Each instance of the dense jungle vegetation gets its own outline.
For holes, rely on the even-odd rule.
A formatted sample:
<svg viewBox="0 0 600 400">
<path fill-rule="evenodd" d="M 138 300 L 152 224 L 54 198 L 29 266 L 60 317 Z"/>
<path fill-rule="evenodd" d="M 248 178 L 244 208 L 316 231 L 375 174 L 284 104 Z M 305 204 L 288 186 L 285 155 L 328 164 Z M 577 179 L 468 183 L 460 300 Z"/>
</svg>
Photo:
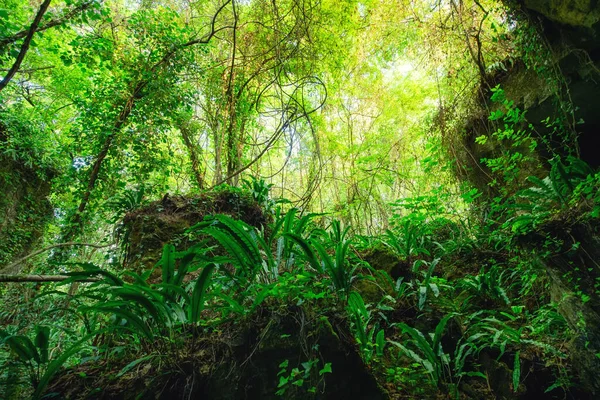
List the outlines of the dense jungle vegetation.
<svg viewBox="0 0 600 400">
<path fill-rule="evenodd" d="M 0 399 L 596 399 L 600 394 L 600 101 L 600 4 L 587 0 L 0 0 Z"/>
</svg>

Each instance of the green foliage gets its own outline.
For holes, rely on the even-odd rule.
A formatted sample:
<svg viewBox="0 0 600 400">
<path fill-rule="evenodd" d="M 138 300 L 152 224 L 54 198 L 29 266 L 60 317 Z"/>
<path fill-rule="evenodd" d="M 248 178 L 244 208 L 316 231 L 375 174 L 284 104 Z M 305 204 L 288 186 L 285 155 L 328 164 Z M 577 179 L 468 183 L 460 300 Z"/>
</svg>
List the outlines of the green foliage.
<svg viewBox="0 0 600 400">
<path fill-rule="evenodd" d="M 400 227 L 400 233 L 397 235 L 390 230 L 386 230 L 386 236 L 384 240 L 384 243 L 409 262 L 414 257 L 422 254 L 426 255 L 430 255 L 425 246 L 425 238 L 422 234 L 422 229 L 423 225 L 417 223 L 407 218 Z"/>
<path fill-rule="evenodd" d="M 41 397 L 50 381 L 58 372 L 65 362 L 80 350 L 81 345 L 88 340 L 91 336 L 86 336 L 73 344 L 56 357 L 51 360 L 49 351 L 51 331 L 49 327 L 45 326 L 36 325 L 35 330 L 36 334 L 33 342 L 28 336 L 22 335 L 10 335 L 5 330 L 0 330 L 0 345 L 6 344 L 16 356 L 19 363 L 25 367 L 26 371 L 29 376 L 30 382 L 34 391 L 32 396 L 35 400 Z"/>
<path fill-rule="evenodd" d="M 532 175 L 526 179 L 535 186 L 517 192 L 517 196 L 523 201 L 515 206 L 521 213 L 508 220 L 514 233 L 520 234 L 529 232 L 540 224 L 560 211 L 564 211 L 579 204 L 587 199 L 591 200 L 593 209 L 592 216 L 597 208 L 596 194 L 592 194 L 598 186 L 596 176 L 591 168 L 582 160 L 569 157 L 565 166 L 560 159 L 554 159 L 550 161 L 551 167 L 550 174 L 542 180 Z"/>
<path fill-rule="evenodd" d="M 123 271 L 114 248 L 70 247 L 59 263 L 53 248 L 48 262 L 39 255 L 18 266 L 25 273 L 70 275 L 64 282 L 0 287 L 4 307 L 0 311 L 0 360 L 9 367 L 0 369 L 0 381 L 27 374 L 35 397 L 40 397 L 63 365 L 73 360 L 81 371 L 98 367 L 125 383 L 143 363 L 151 367 L 149 386 L 166 376 L 194 371 L 191 387 L 198 384 L 196 358 L 216 342 L 238 350 L 236 334 L 266 318 L 270 323 L 260 337 L 245 338 L 256 345 L 242 367 L 263 347 L 268 328 L 289 316 L 299 317 L 303 363 L 293 367 L 287 359 L 279 365 L 277 395 L 288 397 L 331 397 L 323 377 L 337 372 L 307 340 L 316 340 L 311 324 L 344 341 L 348 327 L 368 372 L 400 397 L 434 398 L 430 385 L 457 396 L 458 380 L 489 378 L 478 362 L 483 351 L 495 353 L 512 373 L 512 390 L 520 396 L 532 374 L 551 371 L 560 377 L 549 388 L 568 387 L 570 366 L 563 349 L 574 323 L 582 335 L 593 324 L 548 301 L 561 285 L 550 288 L 549 278 L 568 281 L 582 306 L 593 307 L 600 292 L 600 279 L 583 289 L 582 281 L 596 272 L 581 238 L 566 244 L 539 229 L 569 219 L 595 233 L 600 210 L 600 174 L 576 158 L 574 106 L 549 44 L 521 16 L 492 1 L 461 1 L 459 7 L 420 1 L 403 8 L 392 2 L 203 2 L 64 1 L 53 2 L 16 76 L 0 95 L 0 181 L 2 187 L 0 229 L 4 235 L 0 264 L 65 238 L 78 244 L 112 243 L 117 235 L 123 253 L 145 233 L 128 230 L 125 215 L 154 200 L 160 221 L 141 260 L 161 258 L 145 271 Z M 545 80 L 556 104 L 541 136 L 529 122 L 526 107 L 511 100 L 499 85 L 492 89 L 487 135 L 476 128 L 479 110 L 475 93 L 520 67 L 521 61 Z M 33 2 L 6 0 L 0 9 L 0 62 L 7 71 L 14 61 L 36 11 Z M 209 192 L 193 201 L 215 201 L 225 213 L 248 212 L 248 220 L 261 220 L 259 229 L 229 216 L 167 206 L 170 193 L 183 196 L 198 189 Z M 385 244 L 397 256 L 387 265 L 367 265 L 368 249 Z M 481 171 L 470 170 L 471 145 L 461 134 L 472 129 L 482 158 Z M 170 222 L 183 215 L 200 222 L 169 243 L 161 234 L 185 229 Z M 554 260 L 567 260 L 568 274 L 547 274 L 547 266 Z M 260 206 L 241 211 L 236 200 L 245 195 Z M 485 189 L 476 178 L 489 174 L 492 188 Z M 540 353 L 547 365 L 529 361 Z M 146 214 L 133 213 L 144 226 Z M 290 199 L 275 200 L 275 192 Z"/>
<path fill-rule="evenodd" d="M 327 251 L 324 241 L 315 236 L 307 240 L 295 234 L 289 233 L 284 235 L 292 240 L 302 249 L 305 259 L 314 270 L 318 272 L 327 274 L 335 289 L 346 296 L 348 296 L 350 287 L 353 279 L 356 266 L 349 265 L 347 258 L 348 254 L 348 250 L 353 240 L 347 238 L 349 227 L 342 229 L 340 221 L 334 220 L 331 224 L 328 243 L 333 247 L 333 258 Z"/>
<path fill-rule="evenodd" d="M 424 307 L 427 299 L 428 293 L 432 292 L 436 298 L 439 296 L 440 292 L 439 288 L 432 275 L 436 266 L 441 259 L 437 258 L 430 262 L 422 260 L 418 260 L 415 264 L 414 269 L 416 270 L 419 265 L 424 265 L 428 268 L 423 272 L 423 280 L 418 280 L 416 284 L 418 288 L 418 307 L 421 311 Z"/>
<path fill-rule="evenodd" d="M 243 179 L 243 185 L 248 191 L 256 202 L 261 205 L 262 209 L 267 213 L 273 213 L 275 205 L 275 201 L 271 199 L 269 193 L 271 189 L 274 185 L 267 183 L 264 179 L 251 176 L 249 180 L 247 179 Z"/>
<path fill-rule="evenodd" d="M 207 265 L 203 268 L 202 272 L 196 281 L 192 295 L 191 300 L 191 306 L 189 309 L 189 314 L 188 318 L 191 323 L 195 324 L 200 321 L 201 313 L 204 307 L 205 300 L 204 298 L 208 287 L 210 282 L 210 277 L 215 265 L 211 263 Z"/>
<path fill-rule="evenodd" d="M 516 328 L 511 325 L 518 319 L 509 313 L 504 312 L 484 311 L 476 312 L 468 316 L 464 322 L 468 327 L 458 344 L 456 350 L 454 357 L 454 368 L 458 375 L 467 373 L 464 369 L 467 358 L 471 356 L 477 357 L 481 351 L 487 348 L 500 350 L 500 354 L 499 358 L 506 352 L 508 347 L 532 346 L 555 356 L 561 354 L 554 347 L 545 343 L 532 339 L 526 338 L 523 332 L 525 327 Z M 520 362 L 515 360 L 513 375 L 513 380 L 519 380 L 520 372 Z M 515 385 L 515 392 L 518 385 Z M 518 357 L 518 352 L 514 357 Z"/>
<path fill-rule="evenodd" d="M 299 389 L 308 386 L 305 390 L 309 393 L 316 393 L 318 384 L 312 384 L 315 380 L 322 381 L 325 374 L 333 372 L 331 363 L 327 362 L 319 369 L 320 360 L 313 358 L 300 364 L 301 368 L 295 367 L 288 371 L 289 365 L 289 360 L 284 360 L 279 366 L 280 370 L 277 375 L 280 379 L 277 388 L 276 395 L 283 396 L 288 393 L 287 397 L 291 396 L 289 392 L 298 393 Z M 318 375 L 316 374 L 318 369 Z"/>
<path fill-rule="evenodd" d="M 501 267 L 497 264 L 492 264 L 487 271 L 484 265 L 478 275 L 474 276 L 469 275 L 460 280 L 457 286 L 459 287 L 463 287 L 479 298 L 484 299 L 490 299 L 494 301 L 506 304 L 510 304 L 510 300 L 503 286 L 503 278 L 507 271 L 500 271 Z"/>
<path fill-rule="evenodd" d="M 440 320 L 436 327 L 434 332 L 429 339 L 420 331 L 403 323 L 394 324 L 410 337 L 409 338 L 407 345 L 391 340 L 388 341 L 395 346 L 401 349 L 404 354 L 423 367 L 428 374 L 433 385 L 438 386 L 444 381 L 451 382 L 450 367 L 450 359 L 447 353 L 445 353 L 441 345 L 441 340 L 446 326 L 449 320 L 455 316 L 451 313 Z"/>
<path fill-rule="evenodd" d="M 201 320 L 201 314 L 206 301 L 206 295 L 210 285 L 212 272 L 216 267 L 214 263 L 206 263 L 203 258 L 204 250 L 193 247 L 182 253 L 176 252 L 173 245 L 169 244 L 164 246 L 162 258 L 157 265 L 162 271 L 162 283 L 150 284 L 146 281 L 151 276 L 152 270 L 140 276 L 130 273 L 135 279 L 135 283 L 127 283 L 119 279 L 104 278 L 91 293 L 101 296 L 101 300 L 92 305 L 80 307 L 80 311 L 86 314 L 108 314 L 114 322 L 109 328 L 115 332 L 124 330 L 141 338 L 151 341 L 164 339 L 167 332 L 185 324 L 198 324 Z M 198 269 L 198 264 L 203 265 L 202 271 L 194 283 L 190 294 L 183 283 L 185 275 L 192 269 Z M 90 270 L 85 275 L 97 276 L 98 270 Z M 83 277 L 83 273 L 76 276 Z M 180 265 L 176 266 L 178 260 Z"/>
<path fill-rule="evenodd" d="M 319 214 L 308 213 L 299 218 L 297 208 L 292 208 L 282 215 L 280 207 L 276 212 L 275 221 L 272 226 L 270 235 L 267 242 L 271 249 L 276 242 L 277 249 L 276 252 L 276 263 L 278 267 L 282 267 L 289 271 L 294 267 L 295 261 L 295 254 L 294 249 L 295 241 L 289 235 L 302 239 L 307 231 L 310 230 L 311 220 Z M 305 243 L 301 239 L 300 243 Z"/>
<path fill-rule="evenodd" d="M 502 183 L 510 185 L 516 183 L 523 169 L 527 163 L 536 163 L 535 152 L 539 142 L 535 139 L 532 125 L 526 126 L 525 112 L 515 105 L 513 101 L 506 99 L 504 90 L 497 86 L 492 89 L 491 101 L 500 107 L 490 113 L 489 120 L 500 125 L 490 136 L 500 144 L 500 154 L 493 158 L 484 158 L 480 160 L 494 173 L 498 173 L 502 178 Z M 477 141 L 480 145 L 486 144 L 487 138 L 478 136 Z M 491 183 L 498 186 L 498 180 Z"/>
<path fill-rule="evenodd" d="M 361 355 L 366 362 L 370 362 L 374 354 L 380 357 L 383 355 L 385 344 L 385 334 L 383 329 L 379 329 L 378 323 L 371 324 L 372 320 L 371 311 L 368 310 L 360 294 L 356 292 L 351 292 L 348 299 L 348 304 L 347 308 L 351 323 L 351 328 L 361 351 Z"/>
<path fill-rule="evenodd" d="M 106 207 L 114 214 L 108 222 L 115 223 L 123 217 L 127 213 L 135 210 L 141 207 L 144 198 L 145 190 L 144 186 L 141 186 L 136 189 L 127 190 L 114 196 L 106 202 Z"/>
<path fill-rule="evenodd" d="M 232 263 L 236 268 L 235 280 L 246 280 L 253 281 L 260 272 L 264 280 L 277 279 L 278 270 L 273 255 L 264 239 L 258 235 L 254 228 L 240 221 L 236 221 L 229 217 L 224 215 L 215 215 L 196 225 L 187 231 L 191 234 L 195 234 L 199 233 L 209 235 L 217 241 L 219 245 L 223 247 L 229 257 L 221 261 Z M 263 254 L 267 255 L 263 260 Z"/>
</svg>

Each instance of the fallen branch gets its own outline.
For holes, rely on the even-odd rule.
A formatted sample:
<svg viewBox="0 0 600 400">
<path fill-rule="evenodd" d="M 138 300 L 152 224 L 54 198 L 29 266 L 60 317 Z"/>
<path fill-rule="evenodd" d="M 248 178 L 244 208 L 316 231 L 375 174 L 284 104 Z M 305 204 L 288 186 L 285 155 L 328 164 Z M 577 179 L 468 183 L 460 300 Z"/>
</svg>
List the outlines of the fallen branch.
<svg viewBox="0 0 600 400">
<path fill-rule="evenodd" d="M 68 242 L 66 243 L 60 243 L 52 245 L 45 247 L 17 260 L 1 269 L 0 270 L 0 274 L 10 271 L 14 267 L 23 262 L 31 258 L 54 248 L 63 247 L 82 246 L 96 248 L 103 248 L 108 247 L 113 245 L 113 243 L 104 245 L 94 244 L 88 243 Z"/>
<path fill-rule="evenodd" d="M 57 282 L 64 281 L 74 277 L 66 275 L 14 275 L 2 274 L 0 277 L 0 283 L 7 282 Z M 76 280 L 79 282 L 97 282 L 101 280 L 98 278 L 84 278 Z"/>
</svg>

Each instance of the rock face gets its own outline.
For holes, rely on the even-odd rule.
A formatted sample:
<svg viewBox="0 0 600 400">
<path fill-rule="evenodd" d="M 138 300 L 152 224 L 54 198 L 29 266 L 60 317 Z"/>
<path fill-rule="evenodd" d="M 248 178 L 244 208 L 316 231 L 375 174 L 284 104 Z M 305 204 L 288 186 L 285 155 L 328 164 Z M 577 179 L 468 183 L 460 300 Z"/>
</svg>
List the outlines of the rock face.
<svg viewBox="0 0 600 400">
<path fill-rule="evenodd" d="M 600 115 L 597 111 L 597 95 L 600 89 L 600 4 L 597 0 L 524 0 L 523 5 L 528 12 L 540 14 L 542 19 L 542 27 L 550 45 L 559 56 L 554 65 L 564 77 L 563 86 L 573 104 L 573 121 L 579 136 L 578 142 L 581 153 L 581 158 L 594 167 L 600 167 L 600 158 L 596 150 L 600 144 L 600 136 L 598 132 L 600 125 Z M 556 102 L 552 103 L 552 98 L 541 99 L 536 107 L 530 108 L 529 116 L 531 120 L 546 118 L 552 111 L 556 112 Z M 538 123 L 536 129 L 543 125 Z"/>
<path fill-rule="evenodd" d="M 541 246 L 541 241 L 551 236 L 562 244 L 561 251 L 540 260 L 544 264 L 550 278 L 550 292 L 552 300 L 558 304 L 559 311 L 575 334 L 570 344 L 570 355 L 580 386 L 588 392 L 596 395 L 600 394 L 600 382 L 597 378 L 600 370 L 600 358 L 596 355 L 600 353 L 600 299 L 597 293 L 597 288 L 600 281 L 600 270 L 598 262 L 600 258 L 600 223 L 596 220 L 585 222 L 578 221 L 573 218 L 566 217 L 547 223 L 540 228 L 544 234 L 539 236 L 539 242 L 532 240 L 530 244 L 537 247 Z"/>
<path fill-rule="evenodd" d="M 548 176 L 548 160 L 554 153 L 566 155 L 567 151 L 577 147 L 578 156 L 596 170 L 600 165 L 600 113 L 598 109 L 598 95 L 600 91 L 600 2 L 588 0 L 517 0 L 516 4 L 536 21 L 540 21 L 540 28 L 551 50 L 546 62 L 537 65 L 536 70 L 526 68 L 524 62 L 518 62 L 506 72 L 502 72 L 491 78 L 490 86 L 500 85 L 509 100 L 526 113 L 527 123 L 531 125 L 537 137 L 544 139 L 545 145 L 537 147 L 532 162 L 524 166 L 525 175 Z M 538 228 L 537 237 L 524 237 L 522 245 L 537 252 L 549 238 L 555 240 L 563 246 L 548 256 L 540 256 L 539 262 L 545 267 L 550 281 L 549 294 L 575 335 L 569 346 L 569 354 L 578 387 L 595 398 L 600 394 L 600 383 L 597 378 L 600 367 L 600 299 L 596 285 L 600 280 L 598 260 L 600 256 L 600 228 L 596 219 L 587 221 L 581 209 L 562 213 Z M 491 179 L 489 170 L 478 160 L 492 157 L 503 149 L 499 143 L 475 144 L 475 138 L 495 130 L 488 118 L 489 114 L 473 115 L 467 127 L 468 134 L 464 143 L 470 157 L 463 157 L 467 172 L 464 177 L 488 195 L 494 195 L 486 185 Z M 557 135 L 556 126 L 547 121 L 562 121 L 563 125 L 568 125 L 567 134 Z M 489 94 L 481 100 L 484 104 L 483 109 L 495 107 L 489 101 Z M 515 2 L 505 1 L 510 6 L 515 6 Z"/>
<path fill-rule="evenodd" d="M 507 100 L 513 101 L 515 106 L 526 113 L 527 124 L 531 124 L 533 135 L 540 143 L 533 154 L 525 148 L 516 149 L 532 159 L 524 166 L 519 182 L 530 175 L 547 176 L 547 161 L 554 153 L 565 154 L 568 148 L 577 148 L 578 156 L 594 168 L 600 167 L 600 114 L 597 107 L 600 90 L 600 2 L 584 0 L 519 0 L 515 2 L 506 0 L 508 6 L 519 7 L 535 21 L 540 21 L 539 27 L 550 49 L 545 59 L 539 61 L 535 67 L 526 68 L 524 62 L 520 61 L 488 78 L 489 87 L 500 86 L 504 91 Z M 490 102 L 491 93 L 487 87 L 482 87 L 481 110 L 473 113 L 465 128 L 467 133 L 462 146 L 462 153 L 458 157 L 462 165 L 459 173 L 484 193 L 495 195 L 488 185 L 495 177 L 480 159 L 497 157 L 502 151 L 511 150 L 491 139 L 484 145 L 475 143 L 475 138 L 484 135 L 489 136 L 499 127 L 488 119 L 491 110 L 495 110 L 499 106 Z M 557 133 L 558 125 L 563 125 L 566 133 Z M 524 123 L 521 128 L 530 129 Z"/>
<path fill-rule="evenodd" d="M 383 400 L 388 398 L 386 393 L 378 386 L 371 372 L 362 361 L 356 347 L 351 342 L 347 326 L 333 315 L 319 315 L 310 308 L 278 304 L 273 304 L 235 323 L 221 325 L 216 330 L 208 329 L 193 337 L 181 337 L 177 350 L 162 358 L 146 362 L 124 374 L 117 374 L 123 365 L 104 365 L 99 367 L 85 364 L 62 375 L 47 391 L 59 399 L 201 399 L 224 400 L 303 399 L 330 399 Z M 282 379 L 287 379 L 295 368 L 301 371 L 302 381 L 281 385 Z M 331 372 L 320 374 L 327 362 L 331 366 Z M 276 394 L 283 389 L 284 393 Z"/>
<path fill-rule="evenodd" d="M 528 9 L 533 10 L 543 15 L 554 22 L 561 24 L 591 28 L 600 20 L 600 4 L 595 0 L 524 0 L 524 4 Z"/>
<path fill-rule="evenodd" d="M 2 266 L 27 254 L 41 236 L 46 223 L 52 215 L 52 210 L 49 202 L 46 198 L 50 192 L 50 185 L 48 181 L 40 177 L 34 168 L 26 166 L 5 156 L 0 156 L 0 186 L 2 190 L 0 197 L 0 271 Z M 19 271 L 12 270 L 4 273 L 14 273 Z"/>
</svg>

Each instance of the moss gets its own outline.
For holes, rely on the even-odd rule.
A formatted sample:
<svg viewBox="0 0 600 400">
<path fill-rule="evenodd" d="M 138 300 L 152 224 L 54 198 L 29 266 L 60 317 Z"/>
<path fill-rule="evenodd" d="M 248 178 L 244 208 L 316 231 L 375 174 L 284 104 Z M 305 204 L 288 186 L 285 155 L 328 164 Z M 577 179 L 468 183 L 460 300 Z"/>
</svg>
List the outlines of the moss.
<svg viewBox="0 0 600 400">
<path fill-rule="evenodd" d="M 8 264 L 13 260 L 21 257 L 27 254 L 43 234 L 46 225 L 52 214 L 52 209 L 47 197 L 50 192 L 50 182 L 33 167 L 29 167 L 2 155 L 0 159 L 0 185 L 3 189 L 0 199 L 0 265 Z M 4 271 L 8 272 L 18 272 L 16 271 Z"/>
<path fill-rule="evenodd" d="M 372 278 L 364 278 L 356 281 L 353 285 L 353 290 L 357 291 L 361 296 L 366 303 L 376 304 L 380 302 L 386 294 L 391 294 L 391 288 L 389 288 L 389 284 L 382 279 Z"/>
<path fill-rule="evenodd" d="M 600 20 L 600 8 L 597 1 L 587 0 L 524 0 L 525 6 L 544 15 L 549 19 L 559 23 L 568 25 L 591 28 L 596 23 Z"/>
<path fill-rule="evenodd" d="M 412 276 L 411 265 L 402 259 L 386 246 L 381 244 L 368 250 L 362 254 L 362 258 L 373 268 L 376 270 L 384 271 L 395 280 L 401 277 L 408 279 Z"/>
</svg>

